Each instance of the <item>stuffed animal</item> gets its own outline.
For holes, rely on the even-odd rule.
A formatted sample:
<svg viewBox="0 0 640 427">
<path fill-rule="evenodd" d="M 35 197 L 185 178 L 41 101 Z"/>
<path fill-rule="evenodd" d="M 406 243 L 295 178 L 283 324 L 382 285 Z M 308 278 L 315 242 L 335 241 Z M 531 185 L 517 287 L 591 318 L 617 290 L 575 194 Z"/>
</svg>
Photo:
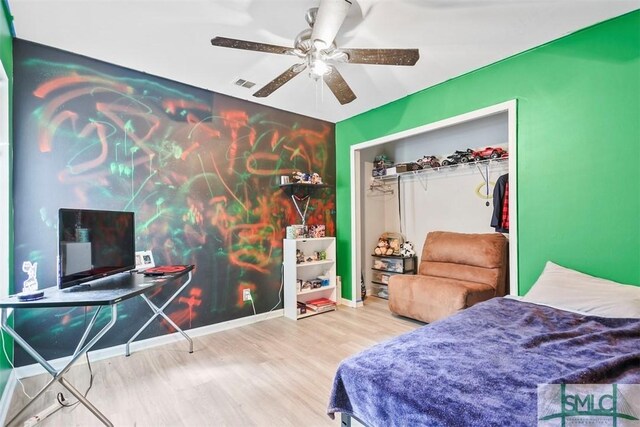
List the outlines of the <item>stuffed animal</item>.
<svg viewBox="0 0 640 427">
<path fill-rule="evenodd" d="M 400 242 L 396 239 L 391 239 L 389 244 L 389 248 L 392 252 L 387 251 L 387 255 L 391 255 L 392 254 L 397 256 L 401 254 L 401 246 Z"/>
<path fill-rule="evenodd" d="M 415 255 L 415 250 L 413 244 L 409 241 L 405 241 L 402 245 L 402 247 L 400 251 L 400 255 L 407 258 Z"/>
<path fill-rule="evenodd" d="M 393 248 L 392 250 L 389 246 L 389 241 L 385 239 L 380 238 L 378 241 L 376 248 L 374 250 L 374 254 L 377 255 L 386 255 L 394 253 L 393 252 Z"/>
</svg>

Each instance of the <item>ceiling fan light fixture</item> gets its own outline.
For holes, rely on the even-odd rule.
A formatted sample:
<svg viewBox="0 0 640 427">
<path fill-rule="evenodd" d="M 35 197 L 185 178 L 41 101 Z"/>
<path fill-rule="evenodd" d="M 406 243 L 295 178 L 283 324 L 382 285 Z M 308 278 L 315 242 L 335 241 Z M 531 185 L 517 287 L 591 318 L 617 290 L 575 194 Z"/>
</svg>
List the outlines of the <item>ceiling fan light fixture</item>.
<svg viewBox="0 0 640 427">
<path fill-rule="evenodd" d="M 321 59 L 316 59 L 311 61 L 309 68 L 311 76 L 315 78 L 319 78 L 327 74 L 330 70 L 329 66 L 326 62 Z"/>
<path fill-rule="evenodd" d="M 307 57 L 307 64 L 309 69 L 309 73 L 312 78 L 316 79 L 320 78 L 330 72 L 330 67 L 325 60 L 325 59 L 319 51 L 315 50 L 311 51 Z"/>
</svg>

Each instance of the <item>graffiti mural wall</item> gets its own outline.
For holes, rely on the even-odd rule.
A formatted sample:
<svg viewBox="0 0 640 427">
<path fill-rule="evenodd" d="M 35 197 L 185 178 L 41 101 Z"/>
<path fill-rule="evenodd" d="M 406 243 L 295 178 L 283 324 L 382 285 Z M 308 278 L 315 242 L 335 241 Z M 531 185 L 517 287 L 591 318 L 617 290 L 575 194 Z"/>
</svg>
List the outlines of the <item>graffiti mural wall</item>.
<svg viewBox="0 0 640 427">
<path fill-rule="evenodd" d="M 300 222 L 293 204 L 279 188 L 279 177 L 296 171 L 317 172 L 331 185 L 335 183 L 335 149 L 333 124 L 289 113 L 25 41 L 15 40 L 14 132 L 15 292 L 22 290 L 22 261 L 38 262 L 38 280 L 42 288 L 56 285 L 57 221 L 59 207 L 134 211 L 136 216 L 136 250 L 152 250 L 157 264 L 196 264 L 193 282 L 166 311 L 183 328 L 193 328 L 251 315 L 253 308 L 242 301 L 240 288 L 251 287 L 257 313 L 282 308 L 280 297 L 283 228 Z M 16 327 L 45 358 L 62 357 L 71 354 L 91 310 L 76 308 L 16 312 Z M 148 319 L 149 309 L 139 298 L 123 302 L 116 327 L 98 344 L 98 349 L 123 343 Z M 308 218 L 309 224 L 327 224 L 327 235 L 335 235 L 335 192 L 332 186 L 310 202 Z M 146 338 L 173 332 L 169 325 L 155 321 L 140 338 Z M 16 350 L 16 363 L 22 365 L 34 362 Z M 167 295 L 156 295 L 160 303 Z"/>
</svg>

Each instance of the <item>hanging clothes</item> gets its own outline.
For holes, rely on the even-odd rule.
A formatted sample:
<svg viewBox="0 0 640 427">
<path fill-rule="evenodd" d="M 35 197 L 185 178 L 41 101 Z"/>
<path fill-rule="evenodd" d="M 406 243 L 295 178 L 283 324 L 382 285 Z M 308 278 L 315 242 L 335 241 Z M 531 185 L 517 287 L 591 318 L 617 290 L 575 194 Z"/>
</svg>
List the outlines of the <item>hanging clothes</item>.
<svg viewBox="0 0 640 427">
<path fill-rule="evenodd" d="M 509 229 L 508 191 L 508 173 L 498 178 L 495 185 L 493 195 L 493 207 L 494 207 L 490 225 L 496 230 L 496 232 L 508 233 Z"/>
<path fill-rule="evenodd" d="M 509 184 L 508 179 L 505 186 L 505 191 L 503 199 L 503 205 L 501 215 L 502 216 L 501 221 L 501 228 L 508 231 L 509 229 Z"/>
</svg>

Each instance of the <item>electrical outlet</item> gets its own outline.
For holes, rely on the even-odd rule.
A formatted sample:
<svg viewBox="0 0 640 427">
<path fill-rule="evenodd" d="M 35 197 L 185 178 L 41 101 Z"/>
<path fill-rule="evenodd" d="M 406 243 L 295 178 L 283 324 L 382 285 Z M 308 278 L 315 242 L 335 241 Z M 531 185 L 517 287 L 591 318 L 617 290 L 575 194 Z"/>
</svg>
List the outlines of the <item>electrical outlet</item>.
<svg viewBox="0 0 640 427">
<path fill-rule="evenodd" d="M 251 290 L 248 288 L 244 288 L 242 292 L 243 297 L 243 301 L 247 301 L 251 300 Z"/>
</svg>

